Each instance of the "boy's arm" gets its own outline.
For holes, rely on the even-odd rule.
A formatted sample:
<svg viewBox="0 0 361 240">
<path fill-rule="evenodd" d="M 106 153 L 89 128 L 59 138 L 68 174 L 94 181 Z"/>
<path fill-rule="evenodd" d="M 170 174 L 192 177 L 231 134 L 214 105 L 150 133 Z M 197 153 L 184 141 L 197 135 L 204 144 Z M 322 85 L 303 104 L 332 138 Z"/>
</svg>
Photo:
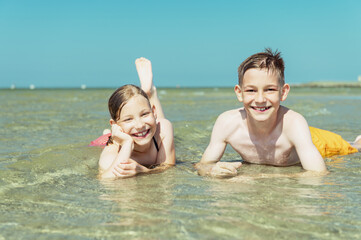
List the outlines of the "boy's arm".
<svg viewBox="0 0 361 240">
<path fill-rule="evenodd" d="M 226 133 L 225 129 L 227 129 L 224 123 L 224 116 L 221 115 L 217 120 L 213 128 L 210 142 L 204 153 L 200 162 L 194 165 L 197 170 L 199 175 L 203 176 L 222 177 L 226 177 L 235 176 L 237 173 L 237 168 L 241 167 L 241 162 L 219 162 L 223 155 L 227 145 L 226 138 L 227 133 Z"/>
<path fill-rule="evenodd" d="M 311 134 L 307 123 L 305 119 L 300 115 L 295 119 L 294 119 L 292 123 L 293 127 L 290 127 L 288 136 L 289 136 L 291 142 L 293 143 L 303 168 L 308 171 L 323 172 L 327 172 L 327 169 L 324 160 L 315 146 L 312 141 Z"/>
</svg>

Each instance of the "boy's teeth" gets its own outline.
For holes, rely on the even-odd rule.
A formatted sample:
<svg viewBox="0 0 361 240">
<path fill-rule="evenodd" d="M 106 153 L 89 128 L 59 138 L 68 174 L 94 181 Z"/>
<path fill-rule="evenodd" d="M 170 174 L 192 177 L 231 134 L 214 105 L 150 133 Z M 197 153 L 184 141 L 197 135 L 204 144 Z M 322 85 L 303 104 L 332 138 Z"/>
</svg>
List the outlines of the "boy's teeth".
<svg viewBox="0 0 361 240">
<path fill-rule="evenodd" d="M 268 109 L 270 107 L 255 107 L 255 109 L 262 111 L 264 111 Z"/>
</svg>

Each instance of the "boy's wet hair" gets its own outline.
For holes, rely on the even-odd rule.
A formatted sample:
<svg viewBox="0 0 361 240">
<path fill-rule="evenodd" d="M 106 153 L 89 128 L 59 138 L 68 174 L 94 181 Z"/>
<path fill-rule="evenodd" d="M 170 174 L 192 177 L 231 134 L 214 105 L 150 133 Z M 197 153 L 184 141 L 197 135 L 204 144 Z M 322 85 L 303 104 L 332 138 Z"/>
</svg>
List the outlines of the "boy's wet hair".
<svg viewBox="0 0 361 240">
<path fill-rule="evenodd" d="M 238 71 L 239 86 L 242 86 L 242 84 L 245 72 L 250 69 L 256 68 L 257 69 L 264 70 L 268 70 L 267 71 L 278 75 L 279 81 L 279 85 L 282 86 L 285 84 L 284 77 L 284 62 L 281 56 L 281 53 L 278 51 L 273 52 L 270 48 L 266 48 L 264 52 L 261 52 L 253 55 L 249 57 L 239 66 Z"/>
<path fill-rule="evenodd" d="M 120 113 L 125 104 L 130 100 L 133 96 L 140 95 L 144 97 L 149 101 L 149 99 L 146 93 L 140 88 L 134 85 L 129 84 L 121 87 L 116 90 L 110 97 L 108 103 L 109 112 L 111 117 L 114 121 L 118 121 L 120 117 Z"/>
</svg>

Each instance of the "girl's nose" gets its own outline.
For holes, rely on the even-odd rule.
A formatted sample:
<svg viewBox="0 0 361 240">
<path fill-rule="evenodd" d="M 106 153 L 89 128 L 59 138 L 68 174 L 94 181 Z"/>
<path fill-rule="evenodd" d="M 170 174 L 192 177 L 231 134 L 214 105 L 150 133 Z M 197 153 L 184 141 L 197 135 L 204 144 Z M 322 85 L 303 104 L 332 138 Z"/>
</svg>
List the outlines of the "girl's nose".
<svg viewBox="0 0 361 240">
<path fill-rule="evenodd" d="M 135 122 L 135 128 L 140 129 L 142 129 L 144 127 L 144 123 L 141 119 L 137 119 Z"/>
</svg>

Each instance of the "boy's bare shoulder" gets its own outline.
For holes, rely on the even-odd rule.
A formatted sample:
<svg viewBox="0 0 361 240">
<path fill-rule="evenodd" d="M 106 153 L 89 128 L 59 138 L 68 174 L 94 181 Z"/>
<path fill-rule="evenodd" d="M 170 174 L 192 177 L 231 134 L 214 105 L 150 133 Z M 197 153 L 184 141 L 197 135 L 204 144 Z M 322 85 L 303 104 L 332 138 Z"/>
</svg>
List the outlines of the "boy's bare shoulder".
<svg viewBox="0 0 361 240">
<path fill-rule="evenodd" d="M 234 109 L 226 111 L 219 115 L 217 121 L 219 120 L 227 122 L 230 122 L 236 119 L 238 120 L 238 119 L 242 118 L 242 114 L 243 108 L 237 108 L 239 109 Z"/>
<path fill-rule="evenodd" d="M 283 114 L 282 113 L 283 120 L 283 124 L 286 126 L 295 127 L 295 125 L 300 124 L 304 124 L 305 120 L 305 119 L 301 114 L 297 112 L 287 108 L 283 106 L 281 106 L 281 109 L 280 109 Z"/>
<path fill-rule="evenodd" d="M 308 124 L 305 118 L 299 113 L 289 109 L 285 108 L 286 110 L 283 116 L 283 132 L 288 138 L 292 142 L 299 140 L 300 136 L 301 136 L 307 132 L 309 132 L 309 129 Z"/>
<path fill-rule="evenodd" d="M 226 111 L 219 115 L 217 119 L 214 127 L 222 130 L 224 134 L 226 134 L 230 132 L 232 132 L 236 129 L 240 127 L 240 124 L 242 124 L 243 116 L 243 112 L 242 114 L 243 108 L 237 108 L 239 109 L 234 109 Z"/>
</svg>

